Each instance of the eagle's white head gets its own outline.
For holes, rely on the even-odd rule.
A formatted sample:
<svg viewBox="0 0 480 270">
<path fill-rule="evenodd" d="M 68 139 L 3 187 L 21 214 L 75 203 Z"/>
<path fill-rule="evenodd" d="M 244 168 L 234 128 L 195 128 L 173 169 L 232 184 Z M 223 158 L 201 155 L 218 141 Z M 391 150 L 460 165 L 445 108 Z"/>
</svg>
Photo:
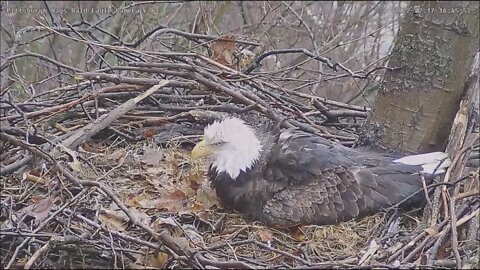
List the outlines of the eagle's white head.
<svg viewBox="0 0 480 270">
<path fill-rule="evenodd" d="M 191 158 L 195 159 L 212 154 L 214 158 L 213 167 L 219 172 L 227 172 L 234 180 L 239 175 L 241 171 L 245 171 L 253 166 L 258 159 L 262 148 L 261 142 L 256 135 L 253 129 L 242 120 L 237 118 L 227 118 L 221 121 L 216 121 L 205 128 L 204 133 L 203 140 L 198 143 L 191 152 Z"/>
</svg>

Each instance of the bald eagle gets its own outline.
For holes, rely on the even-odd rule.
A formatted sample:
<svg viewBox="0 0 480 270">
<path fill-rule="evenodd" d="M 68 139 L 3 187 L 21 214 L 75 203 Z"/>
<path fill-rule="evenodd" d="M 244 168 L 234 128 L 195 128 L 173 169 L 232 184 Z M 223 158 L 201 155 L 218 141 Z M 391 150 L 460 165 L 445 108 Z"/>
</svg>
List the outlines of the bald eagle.
<svg viewBox="0 0 480 270">
<path fill-rule="evenodd" d="M 428 185 L 436 175 L 444 172 L 450 163 L 445 153 L 439 152 L 409 156 L 398 159 L 389 155 L 362 149 L 349 148 L 320 137 L 294 129 L 281 130 L 270 125 L 266 127 L 254 128 L 237 118 L 227 118 L 207 126 L 204 130 L 203 140 L 198 143 L 191 152 L 192 160 L 213 154 L 213 161 L 209 168 L 208 175 L 212 185 L 223 206 L 237 210 L 251 218 L 272 226 L 286 227 L 311 224 L 320 225 L 333 224 L 370 215 L 400 202 L 408 196 L 422 188 L 422 174 Z M 410 205 L 421 203 L 425 192 L 419 192 L 410 200 Z"/>
</svg>

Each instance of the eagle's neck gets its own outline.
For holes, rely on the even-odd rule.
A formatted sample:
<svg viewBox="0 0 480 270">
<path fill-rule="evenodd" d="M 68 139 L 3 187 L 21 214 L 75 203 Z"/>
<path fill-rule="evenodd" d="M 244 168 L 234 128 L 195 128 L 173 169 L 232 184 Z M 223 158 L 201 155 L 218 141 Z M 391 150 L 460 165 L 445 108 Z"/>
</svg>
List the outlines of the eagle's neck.
<svg viewBox="0 0 480 270">
<path fill-rule="evenodd" d="M 246 128 L 242 130 L 241 134 L 237 134 L 235 141 L 230 142 L 219 151 L 216 152 L 212 166 L 219 173 L 226 172 L 234 181 L 239 175 L 241 171 L 245 172 L 253 167 L 259 158 L 262 150 L 262 144 L 252 128 Z"/>
</svg>

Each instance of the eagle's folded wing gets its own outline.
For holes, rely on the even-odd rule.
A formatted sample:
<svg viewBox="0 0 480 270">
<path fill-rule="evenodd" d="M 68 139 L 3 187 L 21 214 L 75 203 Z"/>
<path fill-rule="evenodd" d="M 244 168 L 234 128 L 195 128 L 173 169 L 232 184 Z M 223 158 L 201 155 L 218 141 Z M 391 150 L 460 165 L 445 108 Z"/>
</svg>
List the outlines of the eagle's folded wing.
<svg viewBox="0 0 480 270">
<path fill-rule="evenodd" d="M 298 135 L 294 133 L 279 136 L 279 142 L 272 149 L 264 175 L 266 182 L 285 182 L 285 187 L 266 202 L 263 211 L 263 221 L 272 224 L 281 224 L 287 226 L 302 224 L 332 224 L 358 217 L 369 215 L 399 202 L 422 187 L 421 178 L 418 173 L 422 167 L 394 163 L 392 157 L 376 162 L 379 166 L 365 166 L 372 161 L 363 161 L 365 154 L 354 150 L 341 147 L 319 137 Z"/>
</svg>

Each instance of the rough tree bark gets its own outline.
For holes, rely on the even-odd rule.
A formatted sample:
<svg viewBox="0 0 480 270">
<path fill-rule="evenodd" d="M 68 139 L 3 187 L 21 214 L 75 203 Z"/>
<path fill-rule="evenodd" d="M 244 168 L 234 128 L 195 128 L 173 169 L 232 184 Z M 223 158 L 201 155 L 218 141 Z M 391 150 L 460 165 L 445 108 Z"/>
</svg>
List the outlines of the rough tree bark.
<svg viewBox="0 0 480 270">
<path fill-rule="evenodd" d="M 465 85 L 475 54 L 478 50 L 479 26 L 479 2 L 412 2 L 408 6 L 404 20 L 398 33 L 389 63 L 389 67 L 402 67 L 398 70 L 387 72 L 384 79 L 384 86 L 380 91 L 377 98 L 375 108 L 367 122 L 365 139 L 381 148 L 406 153 L 417 153 L 444 150 L 451 126 L 464 91 Z"/>
</svg>

